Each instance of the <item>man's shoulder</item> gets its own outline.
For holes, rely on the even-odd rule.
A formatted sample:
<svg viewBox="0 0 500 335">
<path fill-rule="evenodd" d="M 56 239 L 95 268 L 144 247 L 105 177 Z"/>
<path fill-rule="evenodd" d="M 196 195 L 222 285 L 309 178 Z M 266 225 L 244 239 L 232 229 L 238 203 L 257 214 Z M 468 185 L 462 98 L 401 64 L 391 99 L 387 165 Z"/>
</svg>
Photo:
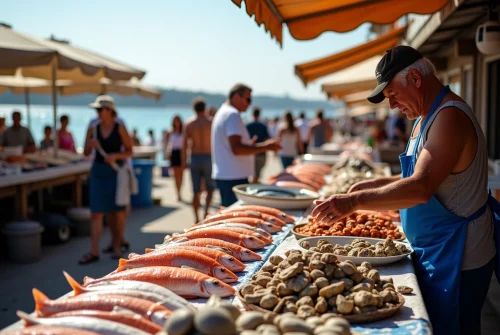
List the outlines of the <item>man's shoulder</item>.
<svg viewBox="0 0 500 335">
<path fill-rule="evenodd" d="M 204 116 L 200 116 L 202 117 L 191 117 L 191 118 L 187 120 L 185 124 L 186 128 L 201 128 L 210 127 L 212 123 L 212 120 Z"/>
<path fill-rule="evenodd" d="M 310 125 L 309 123 L 310 128 L 315 128 L 319 126 L 320 124 L 319 122 L 315 121 L 311 121 Z"/>
</svg>

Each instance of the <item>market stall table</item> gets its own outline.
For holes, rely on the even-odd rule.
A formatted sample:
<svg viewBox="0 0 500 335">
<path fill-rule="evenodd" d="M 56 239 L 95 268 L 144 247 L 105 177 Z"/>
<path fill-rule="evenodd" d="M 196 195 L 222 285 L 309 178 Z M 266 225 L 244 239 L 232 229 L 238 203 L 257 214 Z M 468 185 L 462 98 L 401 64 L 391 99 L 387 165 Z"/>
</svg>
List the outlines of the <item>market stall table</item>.
<svg viewBox="0 0 500 335">
<path fill-rule="evenodd" d="M 413 294 L 404 296 L 405 300 L 403 307 L 390 318 L 372 323 L 352 326 L 353 331 L 363 334 L 406 334 L 423 335 L 432 334 L 429 318 L 425 306 L 418 284 L 412 263 L 409 257 L 399 262 L 386 266 L 377 268 L 383 277 L 393 277 L 395 285 L 403 285 L 413 287 Z M 237 289 L 250 280 L 250 279 L 272 255 L 282 255 L 288 250 L 298 248 L 298 243 L 294 236 L 290 234 L 292 225 L 288 223 L 283 232 L 273 235 L 275 243 L 257 252 L 262 255 L 262 260 L 257 262 L 246 263 L 247 269 L 239 275 L 240 281 L 232 285 Z M 306 210 L 283 211 L 297 218 L 297 222 L 303 220 L 312 210 L 313 206 Z M 195 306 L 200 307 L 206 303 L 207 299 L 190 300 Z M 22 328 L 22 322 L 18 322 L 3 330 L 10 330 Z M 241 303 L 237 297 L 232 297 L 228 299 L 234 304 L 244 309 Z M 240 201 L 232 206 L 241 205 Z M 59 299 L 70 296 L 69 293 Z"/>
<path fill-rule="evenodd" d="M 405 302 L 399 311 L 391 317 L 387 319 L 371 323 L 359 325 L 353 325 L 352 329 L 357 332 L 363 334 L 384 334 L 397 335 L 402 334 L 425 335 L 432 334 L 430 322 L 425 305 L 418 283 L 412 261 L 409 256 L 403 260 L 389 265 L 375 268 L 380 271 L 381 277 L 392 277 L 396 286 L 402 285 L 412 287 L 414 292 L 410 295 L 404 295 Z M 275 250 L 271 255 L 283 255 L 287 250 L 298 249 L 298 242 L 293 234 L 285 239 Z M 305 212 L 303 217 L 307 217 L 315 206 L 312 206 Z M 234 303 L 241 305 L 236 297 Z"/>
<path fill-rule="evenodd" d="M 91 162 L 86 161 L 67 165 L 47 168 L 43 170 L 27 172 L 19 174 L 0 176 L 0 198 L 11 197 L 16 197 L 16 217 L 20 219 L 26 219 L 28 216 L 28 196 L 31 192 L 51 187 L 67 184 L 73 184 L 73 192 L 72 196 L 73 204 L 78 207 L 82 207 L 82 178 L 88 176 L 91 166 Z"/>
<path fill-rule="evenodd" d="M 154 146 L 134 146 L 133 149 L 132 158 L 135 159 L 148 159 L 155 160 L 157 154 L 160 150 L 160 149 Z"/>
</svg>

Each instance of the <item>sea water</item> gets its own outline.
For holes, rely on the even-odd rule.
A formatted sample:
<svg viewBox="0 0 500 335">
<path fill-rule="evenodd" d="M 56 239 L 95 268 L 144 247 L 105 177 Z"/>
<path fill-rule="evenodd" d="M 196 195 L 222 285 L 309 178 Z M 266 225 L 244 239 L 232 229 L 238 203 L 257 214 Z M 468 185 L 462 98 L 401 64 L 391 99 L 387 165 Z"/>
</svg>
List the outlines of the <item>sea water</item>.
<svg viewBox="0 0 500 335">
<path fill-rule="evenodd" d="M 138 136 L 143 144 L 147 138 L 148 130 L 152 129 L 158 144 L 160 141 L 162 132 L 171 128 L 172 120 L 175 115 L 179 115 L 183 121 L 195 114 L 190 107 L 120 107 L 118 110 L 119 117 L 124 120 L 128 131 L 132 132 L 133 129 L 137 129 Z M 57 127 L 60 128 L 59 117 L 66 114 L 70 119 L 69 128 L 73 135 L 76 147 L 83 147 L 85 139 L 85 135 L 89 122 L 93 119 L 97 117 L 96 111 L 86 106 L 70 106 L 65 105 L 57 107 Z M 44 136 L 44 126 L 53 126 L 53 109 L 51 105 L 34 105 L 30 107 L 30 122 L 29 127 L 37 145 L 37 147 Z M 22 124 L 28 127 L 28 117 L 25 105 L 0 105 L 0 117 L 5 117 L 7 126 L 12 125 L 11 115 L 13 110 L 17 110 L 21 112 L 22 116 Z M 261 119 L 271 119 L 275 117 L 283 118 L 284 110 L 262 108 L 261 115 Z M 251 106 L 248 111 L 242 114 L 244 121 L 250 121 L 252 117 Z M 309 120 L 314 118 L 315 110 L 304 110 Z M 328 118 L 334 117 L 334 110 L 325 113 Z M 298 117 L 300 109 L 292 110 L 294 117 Z"/>
</svg>

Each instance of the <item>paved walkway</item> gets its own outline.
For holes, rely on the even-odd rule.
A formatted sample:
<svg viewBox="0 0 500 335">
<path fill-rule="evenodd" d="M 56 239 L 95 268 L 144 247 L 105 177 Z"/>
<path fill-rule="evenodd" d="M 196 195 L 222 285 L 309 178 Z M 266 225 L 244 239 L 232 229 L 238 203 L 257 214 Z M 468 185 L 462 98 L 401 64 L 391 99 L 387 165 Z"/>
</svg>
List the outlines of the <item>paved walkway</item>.
<svg viewBox="0 0 500 335">
<path fill-rule="evenodd" d="M 5 327 L 17 321 L 16 310 L 31 312 L 34 308 L 34 304 L 31 290 L 36 287 L 50 298 L 57 298 L 69 292 L 70 288 L 62 273 L 63 269 L 81 282 L 84 276 L 99 277 L 107 274 L 116 268 L 117 261 L 111 259 L 110 255 L 102 254 L 99 263 L 83 266 L 78 265 L 77 261 L 90 248 L 90 237 L 75 237 L 68 243 L 61 245 L 43 247 L 43 257 L 39 262 L 28 265 L 21 265 L 4 262 L 0 264 L 0 329 Z M 175 190 L 172 178 L 160 178 L 158 169 L 155 173 L 153 196 L 161 199 L 161 205 L 145 209 L 133 210 L 127 223 L 126 236 L 131 245 L 131 252 L 143 253 L 145 248 L 152 248 L 156 244 L 162 242 L 165 235 L 175 232 L 179 232 L 193 223 L 194 219 L 190 203 L 176 202 Z M 488 301 L 483 309 L 483 335 L 500 335 L 500 287 L 496 281 L 492 281 L 489 297 L 494 303 Z M 268 163 L 263 171 L 264 176 L 263 180 L 282 169 L 278 158 L 268 156 Z M 186 170 L 182 191 L 183 199 L 190 201 L 192 196 L 190 178 Z M 105 229 L 101 243 L 102 248 L 110 241 L 109 230 Z M 219 194 L 215 191 L 213 203 L 212 213 L 216 211 L 219 204 Z"/>
</svg>

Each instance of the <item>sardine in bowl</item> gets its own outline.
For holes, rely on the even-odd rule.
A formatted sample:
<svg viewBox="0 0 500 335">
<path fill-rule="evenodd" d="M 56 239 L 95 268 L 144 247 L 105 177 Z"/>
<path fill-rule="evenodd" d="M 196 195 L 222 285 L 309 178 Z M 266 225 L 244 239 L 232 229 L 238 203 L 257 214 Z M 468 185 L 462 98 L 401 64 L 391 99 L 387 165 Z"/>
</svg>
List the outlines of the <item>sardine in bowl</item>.
<svg viewBox="0 0 500 335">
<path fill-rule="evenodd" d="M 279 209 L 302 209 L 307 208 L 316 200 L 320 197 L 319 193 L 303 188 L 286 188 L 273 185 L 251 184 L 244 184 L 233 187 L 233 191 L 238 199 L 239 200 L 246 204 L 267 206 Z"/>
</svg>

